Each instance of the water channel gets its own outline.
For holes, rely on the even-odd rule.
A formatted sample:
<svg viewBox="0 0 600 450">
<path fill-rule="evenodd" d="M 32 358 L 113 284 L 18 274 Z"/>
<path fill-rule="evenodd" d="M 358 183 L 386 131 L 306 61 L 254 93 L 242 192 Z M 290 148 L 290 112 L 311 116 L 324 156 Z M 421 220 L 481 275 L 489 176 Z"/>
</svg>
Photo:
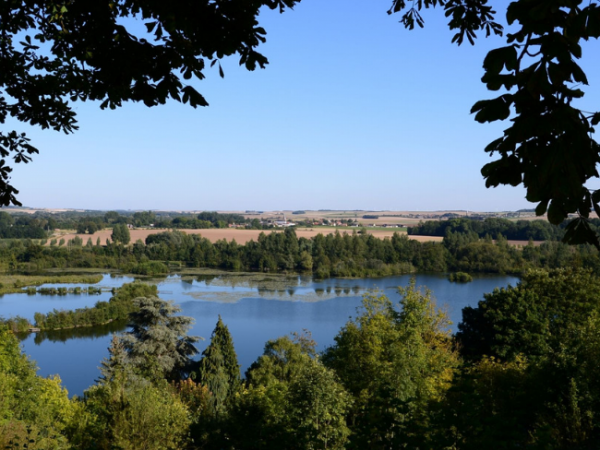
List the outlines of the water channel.
<svg viewBox="0 0 600 450">
<path fill-rule="evenodd" d="M 200 352 L 208 345 L 211 333 L 220 315 L 232 334 L 237 354 L 243 371 L 262 353 L 266 341 L 294 332 L 310 331 L 320 351 L 334 343 L 333 338 L 350 317 L 355 316 L 363 294 L 370 290 L 377 290 L 396 302 L 401 300 L 396 288 L 408 285 L 411 275 L 406 275 L 372 279 L 338 279 L 314 280 L 310 277 L 294 276 L 267 276 L 260 274 L 182 274 L 152 281 L 157 285 L 161 298 L 175 301 L 182 309 L 182 314 L 193 317 L 195 322 L 190 334 L 206 338 L 197 344 Z M 30 334 L 22 339 L 23 350 L 37 362 L 40 376 L 59 374 L 70 394 L 81 395 L 99 376 L 98 366 L 103 358 L 107 356 L 112 333 L 125 331 L 125 327 L 112 324 L 101 327 Z M 461 319 L 462 307 L 476 304 L 483 299 L 483 294 L 500 287 L 517 284 L 518 278 L 511 276 L 481 276 L 466 284 L 450 283 L 444 275 L 432 274 L 416 274 L 416 284 L 431 290 L 438 306 L 447 309 L 454 332 Z M 107 300 L 111 297 L 110 289 L 134 280 L 130 277 L 105 275 L 97 285 L 105 290 L 99 295 L 82 295 L 50 296 L 18 294 L 7 294 L 0 298 L 0 316 L 8 317 L 18 315 L 32 319 L 35 312 L 47 312 L 55 309 L 72 309 L 92 306 L 99 300 Z M 88 286 L 74 284 L 50 284 L 46 287 L 63 287 Z"/>
</svg>

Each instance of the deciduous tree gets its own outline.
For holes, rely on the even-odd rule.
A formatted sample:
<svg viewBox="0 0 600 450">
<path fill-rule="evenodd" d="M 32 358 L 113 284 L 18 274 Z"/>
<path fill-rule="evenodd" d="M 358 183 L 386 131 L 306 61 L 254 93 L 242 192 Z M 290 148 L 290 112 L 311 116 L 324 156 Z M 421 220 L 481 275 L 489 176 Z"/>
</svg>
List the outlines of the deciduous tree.
<svg viewBox="0 0 600 450">
<path fill-rule="evenodd" d="M 353 395 L 353 403 L 349 418 L 354 430 L 351 440 L 351 448 L 398 448 L 407 447 L 420 448 L 427 443 L 428 431 L 419 428 L 428 422 L 430 403 L 441 401 L 450 385 L 458 362 L 457 355 L 452 349 L 446 316 L 443 312 L 436 310 L 429 293 L 422 294 L 416 287 L 413 279 L 409 287 L 400 291 L 403 297 L 398 310 L 385 295 L 366 294 L 359 315 L 348 323 L 335 338 L 335 344 L 326 351 L 323 358 L 325 364 L 337 373 L 345 387 Z"/>
</svg>

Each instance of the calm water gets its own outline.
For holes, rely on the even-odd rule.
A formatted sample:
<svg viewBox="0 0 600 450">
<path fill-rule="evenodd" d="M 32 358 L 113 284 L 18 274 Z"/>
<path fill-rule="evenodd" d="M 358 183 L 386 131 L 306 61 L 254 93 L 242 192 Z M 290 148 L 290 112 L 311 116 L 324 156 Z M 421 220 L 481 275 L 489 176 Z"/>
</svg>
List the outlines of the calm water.
<svg viewBox="0 0 600 450">
<path fill-rule="evenodd" d="M 183 314 L 193 317 L 196 322 L 190 334 L 206 338 L 197 345 L 200 351 L 206 348 L 219 315 L 229 327 L 243 371 L 262 353 L 266 340 L 308 329 L 321 350 L 332 344 L 334 337 L 360 304 L 362 294 L 371 289 L 377 289 L 395 302 L 401 300 L 396 287 L 408 285 L 410 275 L 371 279 L 334 279 L 314 281 L 309 277 L 265 278 L 234 276 L 222 277 L 206 276 L 186 277 L 174 276 L 157 282 L 161 298 L 174 301 L 181 306 Z M 99 375 L 98 367 L 102 359 L 108 355 L 107 349 L 110 344 L 111 333 L 125 330 L 113 325 L 94 329 L 31 334 L 22 341 L 23 349 L 38 363 L 40 375 L 59 374 L 70 393 L 80 395 Z M 469 284 L 450 283 L 443 275 L 416 275 L 417 286 L 425 286 L 432 291 L 438 305 L 447 310 L 455 331 L 460 320 L 462 307 L 475 304 L 495 288 L 516 285 L 519 279 L 509 276 L 491 276 L 476 278 Z M 97 296 L 73 295 L 63 297 L 16 294 L 6 295 L 0 299 L 0 316 L 20 315 L 30 319 L 36 311 L 45 312 L 55 309 L 69 309 L 94 305 L 99 299 L 106 300 L 111 296 L 108 292 Z M 131 278 L 106 276 L 97 286 L 110 288 L 132 280 Z"/>
</svg>

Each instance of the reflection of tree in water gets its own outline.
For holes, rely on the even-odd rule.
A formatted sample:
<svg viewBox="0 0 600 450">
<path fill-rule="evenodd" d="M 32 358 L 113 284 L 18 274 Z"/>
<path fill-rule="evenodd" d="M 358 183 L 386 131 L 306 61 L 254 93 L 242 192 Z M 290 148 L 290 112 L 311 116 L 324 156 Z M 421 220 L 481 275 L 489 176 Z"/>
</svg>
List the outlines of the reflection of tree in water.
<svg viewBox="0 0 600 450">
<path fill-rule="evenodd" d="M 203 274 L 196 277 L 198 282 L 204 282 L 208 286 L 212 284 L 213 286 L 234 287 L 243 287 L 251 289 L 256 289 L 260 291 L 276 291 L 284 289 L 305 286 L 309 285 L 313 280 L 309 277 L 290 276 L 280 275 L 276 275 L 257 273 L 237 273 L 233 274 L 227 274 L 213 275 Z"/>
<path fill-rule="evenodd" d="M 67 329 L 42 331 L 37 333 L 34 339 L 34 343 L 38 346 L 47 340 L 51 342 L 65 342 L 74 338 L 99 338 L 110 334 L 124 331 L 127 327 L 127 321 L 122 321 L 120 322 L 113 322 L 103 325 L 91 327 L 83 327 Z M 27 337 L 28 335 L 23 336 Z"/>
<path fill-rule="evenodd" d="M 214 279 L 219 277 L 217 275 L 207 274 L 196 275 L 196 281 L 199 283 L 205 283 L 207 287 L 208 286 L 209 286 Z"/>
<path fill-rule="evenodd" d="M 182 276 L 181 281 L 181 287 L 183 291 L 188 291 L 193 289 L 194 278 L 183 278 Z"/>
<path fill-rule="evenodd" d="M 361 289 L 361 287 L 357 285 L 355 285 L 352 289 L 353 293 L 358 294 L 360 293 Z"/>
<path fill-rule="evenodd" d="M 287 292 L 290 297 L 294 296 L 295 292 L 295 289 L 291 288 L 288 288 Z"/>
<path fill-rule="evenodd" d="M 315 292 L 318 297 L 322 297 L 324 294 L 324 289 L 322 288 L 317 288 L 316 287 Z"/>
<path fill-rule="evenodd" d="M 267 289 L 264 288 L 259 286 L 258 288 L 257 286 L 257 291 L 260 296 L 274 295 L 275 293 L 275 291 Z"/>
</svg>

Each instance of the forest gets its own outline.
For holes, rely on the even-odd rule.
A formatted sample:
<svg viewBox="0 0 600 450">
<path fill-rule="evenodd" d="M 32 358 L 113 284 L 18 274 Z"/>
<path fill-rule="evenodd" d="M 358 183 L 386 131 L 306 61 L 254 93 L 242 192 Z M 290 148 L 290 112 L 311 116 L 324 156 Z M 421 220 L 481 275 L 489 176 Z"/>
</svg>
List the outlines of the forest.
<svg viewBox="0 0 600 450">
<path fill-rule="evenodd" d="M 224 239 L 213 243 L 199 235 L 189 234 L 174 230 L 151 235 L 145 240 L 127 244 L 130 238 L 103 243 L 89 239 L 85 243 L 78 237 L 66 243 L 53 240 L 47 245 L 33 239 L 0 241 L 0 268 L 10 273 L 38 273 L 48 269 L 90 268 L 105 269 L 117 269 L 123 272 L 145 275 L 166 274 L 171 268 L 194 267 L 216 268 L 231 271 L 251 271 L 275 273 L 308 273 L 318 278 L 382 276 L 415 272 L 437 272 L 458 271 L 476 273 L 520 273 L 531 268 L 583 267 L 598 272 L 600 268 L 597 249 L 590 245 L 570 246 L 555 240 L 546 241 L 538 245 L 531 240 L 521 248 L 509 244 L 502 234 L 497 234 L 494 240 L 488 232 L 482 238 L 473 230 L 447 230 L 442 242 L 419 242 L 404 234 L 397 233 L 388 239 L 380 239 L 364 233 L 318 235 L 312 238 L 298 237 L 292 227 L 283 232 L 261 233 L 257 240 L 242 245 Z"/>
<path fill-rule="evenodd" d="M 69 211 L 52 214 L 41 212 L 31 214 L 8 213 L 0 210 L 0 239 L 21 238 L 43 239 L 49 238 L 55 229 L 72 229 L 81 234 L 91 234 L 106 228 L 112 228 L 116 225 L 123 225 L 130 224 L 137 227 L 149 227 L 176 229 L 193 229 L 226 228 L 231 224 L 244 225 L 254 229 L 270 228 L 268 226 L 263 226 L 258 219 L 248 219 L 239 214 L 235 214 L 211 212 L 202 212 L 198 214 L 163 212 L 159 214 L 149 211 L 131 213 L 111 211 L 106 212 L 96 211 Z"/>
<path fill-rule="evenodd" d="M 409 235 L 446 236 L 448 232 L 475 233 L 478 237 L 483 238 L 488 235 L 495 239 L 501 236 L 510 240 L 561 240 L 564 236 L 564 230 L 570 222 L 566 221 L 560 225 L 554 225 L 544 220 L 519 220 L 513 221 L 500 218 L 485 218 L 481 219 L 461 218 L 452 218 L 448 220 L 430 220 L 413 227 L 408 227 L 407 231 Z M 591 222 L 595 228 L 600 224 L 600 220 L 592 218 Z"/>
<path fill-rule="evenodd" d="M 21 353 L 16 337 L 6 329 L 0 331 L 0 445 L 4 448 L 59 449 L 379 449 L 402 448 L 441 449 L 517 448 L 530 449 L 595 449 L 600 439 L 600 425 L 595 418 L 600 412 L 600 369 L 597 362 L 600 351 L 600 278 L 585 269 L 532 269 L 524 273 L 519 285 L 490 292 L 477 306 L 465 308 L 458 333 L 451 335 L 445 314 L 436 308 L 428 291 L 415 288 L 414 282 L 400 289 L 402 300 L 396 305 L 379 293 L 366 294 L 358 311 L 339 331 L 332 346 L 319 354 L 309 334 L 276 337 L 265 344 L 264 352 L 242 375 L 228 326 L 219 318 L 206 349 L 198 355 L 196 337 L 187 335 L 192 319 L 180 315 L 178 306 L 158 298 L 152 288 L 137 282 L 123 287 L 110 301 L 129 305 L 129 332 L 114 336 L 107 359 L 102 363 L 100 379 L 80 397 L 69 398 L 59 379 L 37 377 L 34 363 Z"/>
</svg>

